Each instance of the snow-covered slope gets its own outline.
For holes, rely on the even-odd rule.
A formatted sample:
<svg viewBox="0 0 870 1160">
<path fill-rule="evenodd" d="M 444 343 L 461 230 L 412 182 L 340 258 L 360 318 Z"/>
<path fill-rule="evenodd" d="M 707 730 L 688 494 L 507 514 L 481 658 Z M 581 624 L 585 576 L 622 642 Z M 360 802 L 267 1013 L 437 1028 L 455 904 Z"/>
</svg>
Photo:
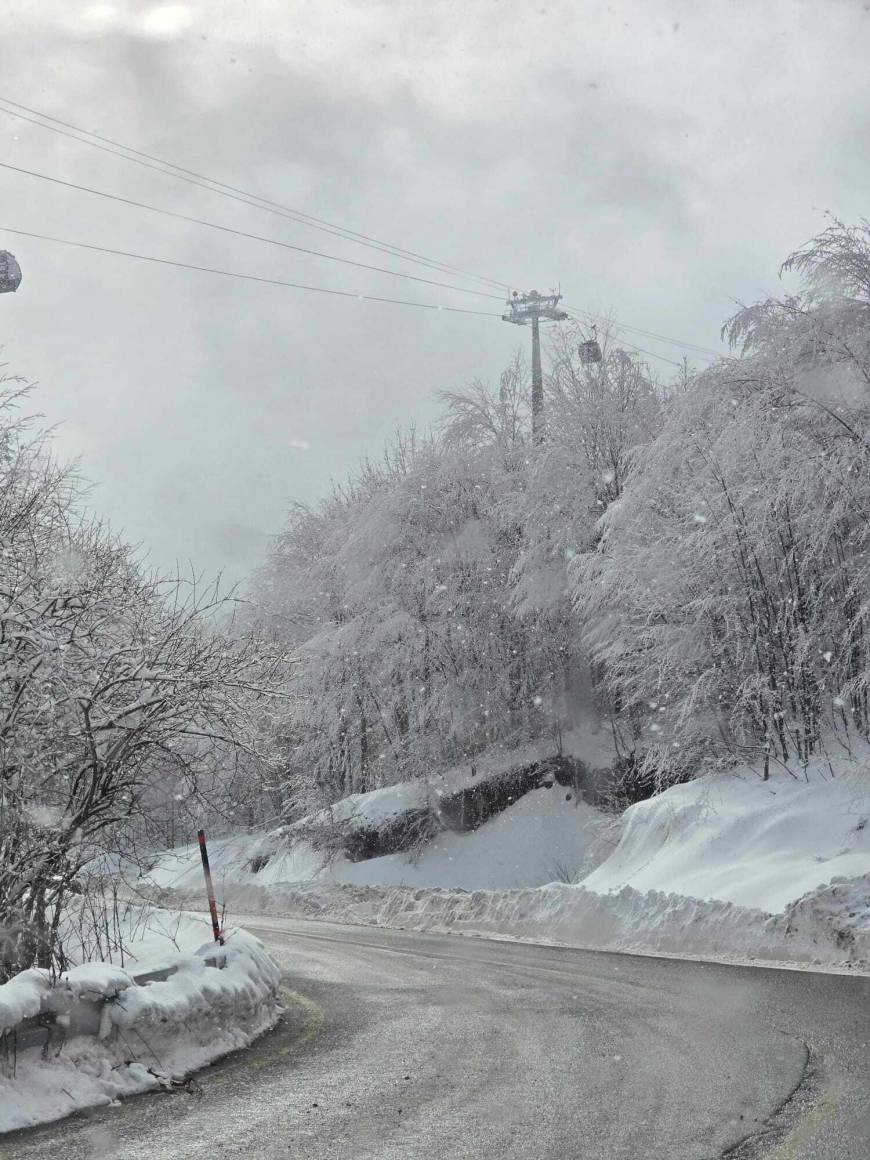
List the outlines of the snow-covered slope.
<svg viewBox="0 0 870 1160">
<path fill-rule="evenodd" d="M 852 878 L 870 873 L 870 769 L 839 762 L 833 778 L 827 764 L 817 763 L 799 780 L 780 772 L 766 783 L 749 771 L 707 777 L 672 788 L 625 811 L 620 841 L 615 851 L 582 882 L 587 889 L 605 893 L 629 886 L 641 892 L 653 890 L 708 900 L 718 900 L 777 913 L 806 893 L 838 877 Z"/>
<path fill-rule="evenodd" d="M 870 882 L 870 755 L 818 762 L 796 777 L 780 770 L 766 783 L 749 769 L 704 778 L 672 788 L 627 810 L 620 820 L 602 814 L 557 786 L 533 791 L 471 833 L 443 832 L 427 844 L 416 859 L 402 853 L 353 863 L 341 857 L 327 865 L 306 843 L 287 844 L 286 834 L 242 835 L 218 844 L 219 879 L 225 899 L 234 909 L 279 914 L 301 914 L 441 930 L 457 929 L 561 940 L 578 944 L 826 962 L 857 961 L 870 957 L 870 908 L 865 904 Z M 163 855 L 151 876 L 162 885 L 181 884 L 190 905 L 202 896 L 197 851 L 193 848 Z M 393 789 L 338 805 L 368 819 L 384 817 L 397 803 Z M 254 874 L 251 859 L 268 856 L 268 861 Z M 402 788 L 415 802 L 420 787 Z"/>
<path fill-rule="evenodd" d="M 542 885 L 555 880 L 577 881 L 590 867 L 605 835 L 612 830 L 612 820 L 556 784 L 550 788 L 535 790 L 472 832 L 443 831 L 435 836 L 417 855 L 401 853 L 353 862 L 342 856 L 331 859 L 281 830 L 268 834 L 242 834 L 212 841 L 209 848 L 214 881 L 220 890 L 239 885 L 271 886 L 305 881 L 500 890 Z M 194 891 L 203 887 L 199 848 L 193 845 L 161 854 L 148 874 L 150 882 L 162 889 Z M 395 814 L 399 800 L 417 802 L 417 787 L 411 785 L 359 796 L 352 802 L 353 816 L 375 821 Z M 347 799 L 339 807 L 348 810 Z"/>
<path fill-rule="evenodd" d="M 836 878 L 854 878 L 870 873 L 870 762 L 840 759 L 838 763 L 817 762 L 798 778 L 779 771 L 765 783 L 750 769 L 709 776 L 680 785 L 628 809 L 617 822 L 558 785 L 532 791 L 472 832 L 442 831 L 413 855 L 401 853 L 359 861 L 327 856 L 286 830 L 218 839 L 211 844 L 211 865 L 219 888 L 244 885 L 267 887 L 307 881 L 330 883 L 480 890 L 507 890 L 534 887 L 557 881 L 581 884 L 588 890 L 608 895 L 627 886 L 641 893 L 655 891 L 779 913 L 802 896 Z M 419 805 L 427 789 L 418 782 L 347 798 L 334 808 L 335 815 L 374 823 Z M 149 875 L 157 887 L 191 891 L 201 890 L 201 868 L 196 845 L 161 854 Z"/>
<path fill-rule="evenodd" d="M 242 886 L 268 887 L 308 881 L 476 889 L 517 889 L 555 881 L 578 881 L 612 845 L 614 818 L 587 804 L 571 785 L 560 785 L 566 770 L 551 772 L 551 763 L 560 761 L 542 740 L 513 750 L 493 749 L 476 760 L 419 779 L 348 797 L 291 825 L 265 832 L 241 833 L 209 840 L 211 872 L 219 891 Z M 430 841 L 399 845 L 401 852 L 361 858 L 357 849 L 348 854 L 341 836 L 392 827 L 416 813 L 437 819 Z M 199 848 L 195 843 L 156 855 L 145 881 L 146 887 L 188 893 L 203 888 Z M 613 760 L 609 739 L 589 732 L 566 737 L 566 752 L 581 752 L 606 766 Z M 457 804 L 461 799 L 501 786 L 501 799 L 486 806 L 483 823 L 472 829 L 478 818 L 467 817 Z"/>
<path fill-rule="evenodd" d="M 231 884 L 250 883 L 266 886 L 284 882 L 311 880 L 319 876 L 324 866 L 325 856 L 316 853 L 306 841 L 293 842 L 285 837 L 282 829 L 266 833 L 243 833 L 209 840 L 208 847 L 211 871 L 217 890 Z M 163 852 L 156 858 L 143 882 L 163 890 L 189 891 L 203 888 L 203 878 L 199 846 L 194 843 Z"/>
<path fill-rule="evenodd" d="M 334 864 L 321 876 L 342 883 L 495 890 L 507 890 L 540 885 L 557 880 L 576 881 L 590 864 L 606 820 L 601 813 L 556 785 L 530 792 L 513 805 L 471 833 L 444 832 L 436 836 L 417 858 L 396 854 L 354 863 L 344 859 Z"/>
</svg>

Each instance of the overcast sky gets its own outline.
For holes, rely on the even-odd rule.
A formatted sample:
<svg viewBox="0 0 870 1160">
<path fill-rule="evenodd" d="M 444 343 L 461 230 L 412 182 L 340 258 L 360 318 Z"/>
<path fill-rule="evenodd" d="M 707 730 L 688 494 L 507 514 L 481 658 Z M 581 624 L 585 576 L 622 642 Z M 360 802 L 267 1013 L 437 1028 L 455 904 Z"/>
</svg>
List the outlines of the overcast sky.
<svg viewBox="0 0 870 1160">
<path fill-rule="evenodd" d="M 617 1 L 421 0 L 206 0 L 169 4 L 26 0 L 6 8 L 0 45 L 0 95 L 318 217 L 523 288 L 560 285 L 570 305 L 613 313 L 625 323 L 719 349 L 718 328 L 734 305 L 775 291 L 780 259 L 822 227 L 825 209 L 849 221 L 870 213 L 870 4 L 861 0 Z M 97 486 L 92 503 L 162 566 L 182 560 L 238 579 L 258 560 L 292 500 L 315 498 L 383 444 L 396 424 L 428 424 L 437 413 L 436 392 L 479 376 L 495 379 L 524 334 L 497 319 L 341 299 L 80 251 L 5 233 L 11 227 L 187 262 L 344 290 L 499 311 L 499 303 L 363 271 L 205 229 L 1 170 L 0 246 L 16 253 L 25 274 L 19 293 L 0 298 L 0 336 L 9 370 L 39 382 L 34 401 Z M 432 277 L 439 275 L 190 186 L 2 113 L 0 160 L 299 245 Z M 678 360 L 684 351 L 627 334 L 626 338 Z"/>
</svg>

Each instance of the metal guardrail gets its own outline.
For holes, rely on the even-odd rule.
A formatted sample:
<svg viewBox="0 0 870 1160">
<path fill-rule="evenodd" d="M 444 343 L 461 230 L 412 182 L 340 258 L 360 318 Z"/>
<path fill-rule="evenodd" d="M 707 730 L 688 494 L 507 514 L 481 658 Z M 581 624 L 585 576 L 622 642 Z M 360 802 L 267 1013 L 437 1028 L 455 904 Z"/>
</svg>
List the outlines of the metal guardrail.
<svg viewBox="0 0 870 1160">
<path fill-rule="evenodd" d="M 0 1035 L 0 1041 L 4 1040 L 15 1054 L 31 1048 L 40 1048 L 45 1055 L 55 1046 L 60 1047 L 67 1038 L 82 1035 L 98 1036 L 101 1024 L 103 1007 L 108 1003 L 114 1001 L 114 997 L 76 998 L 59 987 L 49 993 L 49 1006 L 38 1015 L 29 1017 Z M 146 986 L 152 983 L 165 981 L 177 972 L 178 966 L 171 966 L 130 976 L 136 986 Z M 220 969 L 226 965 L 226 956 L 222 951 L 201 957 L 207 966 Z"/>
</svg>

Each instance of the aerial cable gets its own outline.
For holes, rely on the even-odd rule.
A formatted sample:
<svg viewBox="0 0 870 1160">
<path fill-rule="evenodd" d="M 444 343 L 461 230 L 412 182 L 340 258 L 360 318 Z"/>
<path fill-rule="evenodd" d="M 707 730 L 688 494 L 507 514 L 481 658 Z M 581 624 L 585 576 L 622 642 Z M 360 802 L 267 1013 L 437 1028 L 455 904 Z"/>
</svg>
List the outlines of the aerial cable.
<svg viewBox="0 0 870 1160">
<path fill-rule="evenodd" d="M 638 334 L 690 350 L 715 357 L 722 357 L 722 353 L 700 345 L 686 341 L 673 338 L 659 333 L 629 325 L 617 319 L 610 320 L 607 316 L 569 306 L 565 307 L 575 318 L 581 316 L 594 322 L 604 323 L 612 321 L 615 328 Z"/>
<path fill-rule="evenodd" d="M 51 131 L 166 175 L 257 209 L 264 210 L 351 242 L 371 248 L 400 259 L 483 283 L 503 291 L 511 289 L 515 284 L 472 273 L 356 231 L 351 230 L 225 183 L 96 133 L 82 128 L 0 95 L 0 111 L 41 128 Z M 249 235 L 194 218 L 186 220 L 291 248 L 314 255 L 402 277 L 399 271 L 389 271 L 314 251 L 254 235 Z M 718 358 L 723 356 L 719 352 L 626 324 L 619 324 L 622 329 Z M 603 316 L 597 316 L 591 312 L 569 307 L 573 313 L 603 320 Z M 173 212 L 130 201 L 154 212 L 169 214 Z M 662 358 L 679 366 L 674 361 L 636 347 L 639 352 Z M 33 176 L 71 185 L 45 175 L 32 173 Z M 433 281 L 429 284 L 454 289 L 462 289 Z M 101 196 L 114 197 L 95 190 L 86 190 Z M 2 108 L 2 104 L 9 105 L 11 109 Z M 176 214 L 181 219 L 186 215 Z M 406 273 L 405 278 L 414 278 Z M 11 170 L 17 167 L 7 165 Z"/>
<path fill-rule="evenodd" d="M 619 345 L 621 347 L 630 349 L 638 353 L 646 355 L 660 360 L 671 365 L 682 369 L 683 365 L 682 363 L 668 357 L 646 349 L 624 340 L 620 340 Z M 569 312 L 574 319 L 578 320 L 575 313 Z M 616 327 L 618 330 L 618 323 Z"/>
<path fill-rule="evenodd" d="M 653 357 L 680 369 L 683 369 L 683 363 L 677 361 L 657 353 L 624 341 L 621 344 L 638 353 Z"/>
<path fill-rule="evenodd" d="M 493 312 L 452 306 L 433 304 L 315 286 L 184 262 L 67 239 L 0 225 L 0 233 L 5 232 L 20 236 L 107 254 L 145 261 L 150 263 L 229 277 L 252 282 L 366 301 L 415 307 L 429 310 L 492 317 L 501 317 Z"/>
<path fill-rule="evenodd" d="M 179 178 L 208 191 L 230 197 L 254 208 L 277 213 L 298 223 L 322 229 L 345 240 L 354 241 L 408 260 L 487 283 L 502 289 L 510 288 L 508 283 L 466 272 L 444 263 L 329 222 L 219 181 L 125 145 L 27 107 L 0 96 L 0 101 L 55 123 L 50 125 L 9 109 L 0 108 L 0 111 L 42 128 L 55 132 L 123 159 L 139 164 L 168 176 Z M 62 126 L 84 136 L 76 136 L 53 125 Z"/>
<path fill-rule="evenodd" d="M 218 275 L 261 284 L 278 286 L 310 292 L 385 304 L 408 306 L 435 311 L 498 318 L 503 316 L 493 312 L 400 299 L 315 286 L 195 264 L 52 236 L 0 225 L 0 231 L 20 236 L 86 250 L 145 261 L 153 264 Z M 664 356 L 624 341 L 623 346 L 682 369 L 682 364 Z"/>
<path fill-rule="evenodd" d="M 651 351 L 621 339 L 619 345 L 660 360 L 676 367 L 682 368 L 682 363 L 653 351 Z M 582 321 L 575 310 L 568 309 L 569 314 L 577 321 Z M 619 322 L 615 322 L 614 326 L 616 330 L 623 329 L 633 330 L 637 328 L 626 327 L 622 327 Z M 708 354 L 714 355 L 716 352 L 707 351 Z M 597 317 L 590 314 L 589 317 Z M 721 357 L 718 354 L 714 357 Z"/>
<path fill-rule="evenodd" d="M 682 363 L 657 353 L 621 340 L 620 345 L 626 347 L 638 353 L 653 357 L 680 369 L 684 368 Z"/>
<path fill-rule="evenodd" d="M 139 201 L 0 161 L 0 168 L 37 178 L 60 186 L 94 195 L 126 205 L 213 229 L 236 236 L 277 246 L 307 255 L 326 259 L 359 268 L 451 290 L 501 301 L 504 296 L 485 291 L 472 289 L 425 278 L 405 272 L 388 269 L 300 246 L 274 238 L 256 234 Z"/>
<path fill-rule="evenodd" d="M 14 107 L 10 109 L 0 107 L 0 111 L 41 128 L 54 132 L 121 158 L 255 208 L 267 211 L 355 243 L 387 253 L 402 259 L 484 283 L 504 291 L 512 288 L 510 283 L 465 271 L 456 267 L 335 224 L 241 189 L 89 131 L 0 96 L 0 102 Z"/>
</svg>

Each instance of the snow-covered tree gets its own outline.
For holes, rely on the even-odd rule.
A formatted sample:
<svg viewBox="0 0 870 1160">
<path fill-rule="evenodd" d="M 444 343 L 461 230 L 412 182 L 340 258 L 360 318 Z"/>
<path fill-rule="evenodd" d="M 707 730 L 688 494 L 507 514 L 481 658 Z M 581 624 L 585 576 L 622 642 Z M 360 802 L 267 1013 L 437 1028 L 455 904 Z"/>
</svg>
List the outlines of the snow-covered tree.
<svg viewBox="0 0 870 1160">
<path fill-rule="evenodd" d="M 81 514 L 79 486 L 74 474 L 54 462 L 44 439 L 18 411 L 23 395 L 8 386 L 0 398 L 0 926 L 4 932 L 0 972 L 56 961 L 62 953 L 56 938 L 62 909 L 83 865 L 113 844 L 141 818 L 143 802 L 158 783 L 170 777 L 189 796 L 238 750 L 253 745 L 258 700 L 271 683 L 272 652 L 250 635 L 220 633 L 215 619 L 226 607 L 218 591 L 142 573 L 127 547 L 103 526 Z"/>
<path fill-rule="evenodd" d="M 292 812 L 474 758 L 489 745 L 510 746 L 569 727 L 591 706 L 589 670 L 568 588 L 567 561 L 592 543 L 601 506 L 621 485 L 634 442 L 650 436 L 660 404 L 645 367 L 610 349 L 602 366 L 585 369 L 576 357 L 577 334 L 554 353 L 554 370 L 546 384 L 551 433 L 542 445 L 530 439 L 528 368 L 518 354 L 493 388 L 477 380 L 468 389 L 443 393 L 444 416 L 436 437 L 397 439 L 379 463 L 366 463 L 359 474 L 318 506 L 295 508 L 251 590 L 261 623 L 295 650 L 294 699 L 281 733 L 287 756 L 287 804 Z"/>
<path fill-rule="evenodd" d="M 574 564 L 575 599 L 591 647 L 604 672 L 629 747 L 643 752 L 645 763 L 665 778 L 698 771 L 706 762 L 742 756 L 755 759 L 766 774 L 771 762 L 804 763 L 834 730 L 867 730 L 868 511 L 870 507 L 867 442 L 870 431 L 870 238 L 866 224 L 850 229 L 837 222 L 784 264 L 807 278 L 805 292 L 742 309 L 725 327 L 733 345 L 742 345 L 742 357 L 721 361 L 672 398 L 660 435 L 636 458 L 622 494 L 601 519 L 601 544 Z"/>
</svg>

